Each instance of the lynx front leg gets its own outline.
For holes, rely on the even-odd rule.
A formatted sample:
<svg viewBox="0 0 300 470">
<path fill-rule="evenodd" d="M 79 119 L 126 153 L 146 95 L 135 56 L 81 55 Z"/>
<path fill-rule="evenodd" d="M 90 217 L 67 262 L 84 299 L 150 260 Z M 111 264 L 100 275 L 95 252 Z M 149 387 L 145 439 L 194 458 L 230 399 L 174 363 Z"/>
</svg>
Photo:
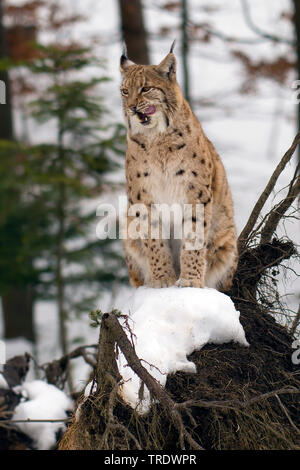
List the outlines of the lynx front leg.
<svg viewBox="0 0 300 470">
<path fill-rule="evenodd" d="M 145 279 L 149 270 L 147 267 L 147 260 L 140 240 L 136 240 L 124 239 L 123 243 L 125 254 L 125 259 L 128 269 L 130 284 L 134 287 L 139 287 L 144 285 Z"/>
<path fill-rule="evenodd" d="M 206 257 L 206 243 L 211 222 L 211 200 L 209 197 L 208 200 L 203 204 L 192 205 L 192 217 L 190 223 L 191 230 L 184 230 L 184 235 L 182 245 L 180 261 L 180 276 L 176 283 L 177 286 L 182 287 L 192 287 L 205 288 Z"/>
<path fill-rule="evenodd" d="M 149 257 L 151 277 L 147 283 L 147 287 L 157 288 L 168 287 L 174 285 L 176 280 L 175 274 L 172 261 L 172 257 L 169 248 L 164 240 L 160 239 L 151 239 L 146 241 L 144 241 L 147 246 Z"/>
<path fill-rule="evenodd" d="M 149 217 L 148 222 L 148 238 L 143 239 L 144 246 L 148 254 L 150 270 L 150 277 L 146 284 L 150 287 L 157 288 L 168 287 L 174 285 L 176 280 L 172 256 L 169 245 L 169 240 L 163 239 L 162 222 L 160 218 L 160 214 L 153 205 L 148 207 L 148 213 Z"/>
</svg>

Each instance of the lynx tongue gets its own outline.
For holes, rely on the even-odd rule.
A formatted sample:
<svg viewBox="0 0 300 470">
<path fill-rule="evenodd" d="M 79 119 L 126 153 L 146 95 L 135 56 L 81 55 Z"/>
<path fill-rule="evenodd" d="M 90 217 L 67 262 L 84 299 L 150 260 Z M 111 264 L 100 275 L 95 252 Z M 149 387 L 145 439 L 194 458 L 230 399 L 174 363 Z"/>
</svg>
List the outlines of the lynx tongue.
<svg viewBox="0 0 300 470">
<path fill-rule="evenodd" d="M 144 114 L 149 115 L 153 115 L 156 111 L 156 107 L 153 105 L 148 106 L 144 111 Z"/>
</svg>

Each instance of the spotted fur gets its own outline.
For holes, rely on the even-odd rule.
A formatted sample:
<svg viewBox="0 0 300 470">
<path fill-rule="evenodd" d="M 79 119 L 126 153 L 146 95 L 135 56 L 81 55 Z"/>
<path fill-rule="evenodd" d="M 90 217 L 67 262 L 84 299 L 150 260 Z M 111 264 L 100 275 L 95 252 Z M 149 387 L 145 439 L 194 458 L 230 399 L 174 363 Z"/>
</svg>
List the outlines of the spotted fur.
<svg viewBox="0 0 300 470">
<path fill-rule="evenodd" d="M 174 238 L 167 240 L 162 236 L 157 239 L 149 237 L 123 240 L 131 284 L 135 286 L 146 285 L 153 287 L 164 287 L 173 285 L 199 287 L 210 286 L 226 292 L 230 287 L 237 263 L 237 246 L 232 197 L 222 162 L 213 145 L 206 136 L 198 120 L 183 96 L 176 79 L 176 60 L 173 53 L 169 53 L 159 65 L 144 66 L 135 64 L 122 55 L 121 61 L 123 110 L 127 129 L 126 176 L 129 205 L 140 203 L 146 207 L 151 215 L 152 229 L 162 224 L 158 216 L 155 220 L 153 204 L 191 204 L 193 209 L 191 221 L 194 229 L 196 218 L 196 204 L 202 204 L 204 209 L 204 228 L 202 248 L 193 250 L 186 248 L 192 234 L 186 233 L 181 241 Z M 151 229 L 148 215 L 139 212 L 128 217 L 128 223 L 136 216 L 141 221 L 147 221 L 147 228 Z M 155 107 L 156 112 L 146 116 L 150 106 Z"/>
</svg>

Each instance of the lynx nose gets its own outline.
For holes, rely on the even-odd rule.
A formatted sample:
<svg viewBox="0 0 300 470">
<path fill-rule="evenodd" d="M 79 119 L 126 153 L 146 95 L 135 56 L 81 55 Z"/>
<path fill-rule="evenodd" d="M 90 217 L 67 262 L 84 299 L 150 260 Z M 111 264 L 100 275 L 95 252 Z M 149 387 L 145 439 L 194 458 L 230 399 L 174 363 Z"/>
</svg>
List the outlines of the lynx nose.
<svg viewBox="0 0 300 470">
<path fill-rule="evenodd" d="M 133 106 L 129 106 L 130 110 L 134 113 L 138 112 L 137 111 L 137 109 L 135 105 L 131 105 Z"/>
</svg>

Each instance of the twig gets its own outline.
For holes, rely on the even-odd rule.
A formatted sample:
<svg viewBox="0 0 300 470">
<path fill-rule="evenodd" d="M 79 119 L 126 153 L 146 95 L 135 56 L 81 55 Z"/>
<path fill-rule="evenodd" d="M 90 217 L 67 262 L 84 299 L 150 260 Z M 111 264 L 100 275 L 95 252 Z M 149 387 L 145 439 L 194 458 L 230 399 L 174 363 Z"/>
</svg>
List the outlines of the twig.
<svg viewBox="0 0 300 470">
<path fill-rule="evenodd" d="M 9 420 L 5 419 L 0 421 L 0 425 L 2 422 L 7 424 L 22 423 L 46 423 L 65 422 L 69 422 L 70 420 L 70 418 L 55 419 L 33 419 L 27 418 L 29 419 L 19 420 L 12 420 L 14 419 Z"/>
<path fill-rule="evenodd" d="M 277 166 L 267 184 L 261 195 L 255 205 L 246 224 L 239 237 L 238 241 L 240 254 L 243 252 L 246 246 L 247 242 L 249 242 L 249 236 L 255 225 L 257 221 L 263 207 L 265 203 L 272 191 L 280 175 L 292 157 L 300 141 L 300 131 L 295 137 L 291 146 L 286 152 Z"/>
<path fill-rule="evenodd" d="M 95 368 L 96 364 L 88 355 L 86 351 L 88 348 L 92 348 L 97 349 L 99 345 L 95 344 L 84 346 L 78 347 L 60 358 L 51 362 L 44 364 L 39 367 L 45 372 L 46 378 L 48 383 L 56 385 L 59 388 L 63 388 L 64 384 L 66 380 L 66 376 L 70 360 L 80 357 L 83 357 L 86 363 L 90 365 L 93 368 Z"/>
<path fill-rule="evenodd" d="M 179 441 L 182 450 L 185 450 L 185 446 L 184 441 L 186 441 L 193 450 L 204 450 L 192 437 L 185 427 L 180 414 L 177 409 L 175 403 L 168 394 L 162 387 L 148 372 L 141 363 L 141 361 L 136 354 L 126 334 L 115 316 L 109 313 L 104 313 L 102 320 L 102 327 L 107 328 L 123 353 L 129 365 L 132 369 L 146 385 L 150 393 L 158 399 L 161 404 L 170 415 L 173 423 L 179 434 Z"/>
<path fill-rule="evenodd" d="M 293 40 L 281 37 L 278 36 L 264 31 L 255 25 L 252 19 L 250 12 L 250 8 L 248 4 L 247 0 L 241 0 L 241 3 L 243 12 L 246 22 L 251 30 L 257 34 L 261 37 L 265 38 L 278 43 L 285 43 L 294 46 L 296 45 L 296 42 Z"/>
<path fill-rule="evenodd" d="M 95 344 L 91 344 L 91 345 L 82 346 L 78 347 L 72 351 L 61 357 L 61 358 L 48 363 L 46 363 L 39 367 L 43 368 L 41 369 L 46 369 L 54 363 L 65 364 L 70 360 L 73 359 L 80 357 L 83 357 L 86 362 L 90 365 L 94 367 L 96 363 L 87 357 L 86 349 L 92 348 L 97 349 L 99 345 Z"/>
<path fill-rule="evenodd" d="M 231 400 L 217 401 L 195 400 L 190 400 L 174 405 L 178 408 L 184 408 L 196 406 L 206 408 L 225 408 L 236 409 L 237 407 L 241 408 L 245 408 L 263 400 L 276 396 L 284 394 L 300 394 L 300 390 L 293 388 L 284 388 L 274 391 L 268 392 L 252 398 L 246 401 Z"/>
<path fill-rule="evenodd" d="M 278 224 L 285 213 L 295 200 L 300 193 L 300 176 L 298 176 L 295 183 L 291 184 L 287 195 L 270 213 L 266 222 L 261 232 L 261 238 L 260 242 L 261 244 L 269 242 L 278 225 Z"/>
<path fill-rule="evenodd" d="M 298 434 L 300 434 L 300 430 L 298 428 L 294 423 L 291 418 L 286 408 L 281 401 L 278 395 L 277 394 L 275 395 L 281 408 L 288 420 L 290 424 L 296 432 Z"/>
</svg>

